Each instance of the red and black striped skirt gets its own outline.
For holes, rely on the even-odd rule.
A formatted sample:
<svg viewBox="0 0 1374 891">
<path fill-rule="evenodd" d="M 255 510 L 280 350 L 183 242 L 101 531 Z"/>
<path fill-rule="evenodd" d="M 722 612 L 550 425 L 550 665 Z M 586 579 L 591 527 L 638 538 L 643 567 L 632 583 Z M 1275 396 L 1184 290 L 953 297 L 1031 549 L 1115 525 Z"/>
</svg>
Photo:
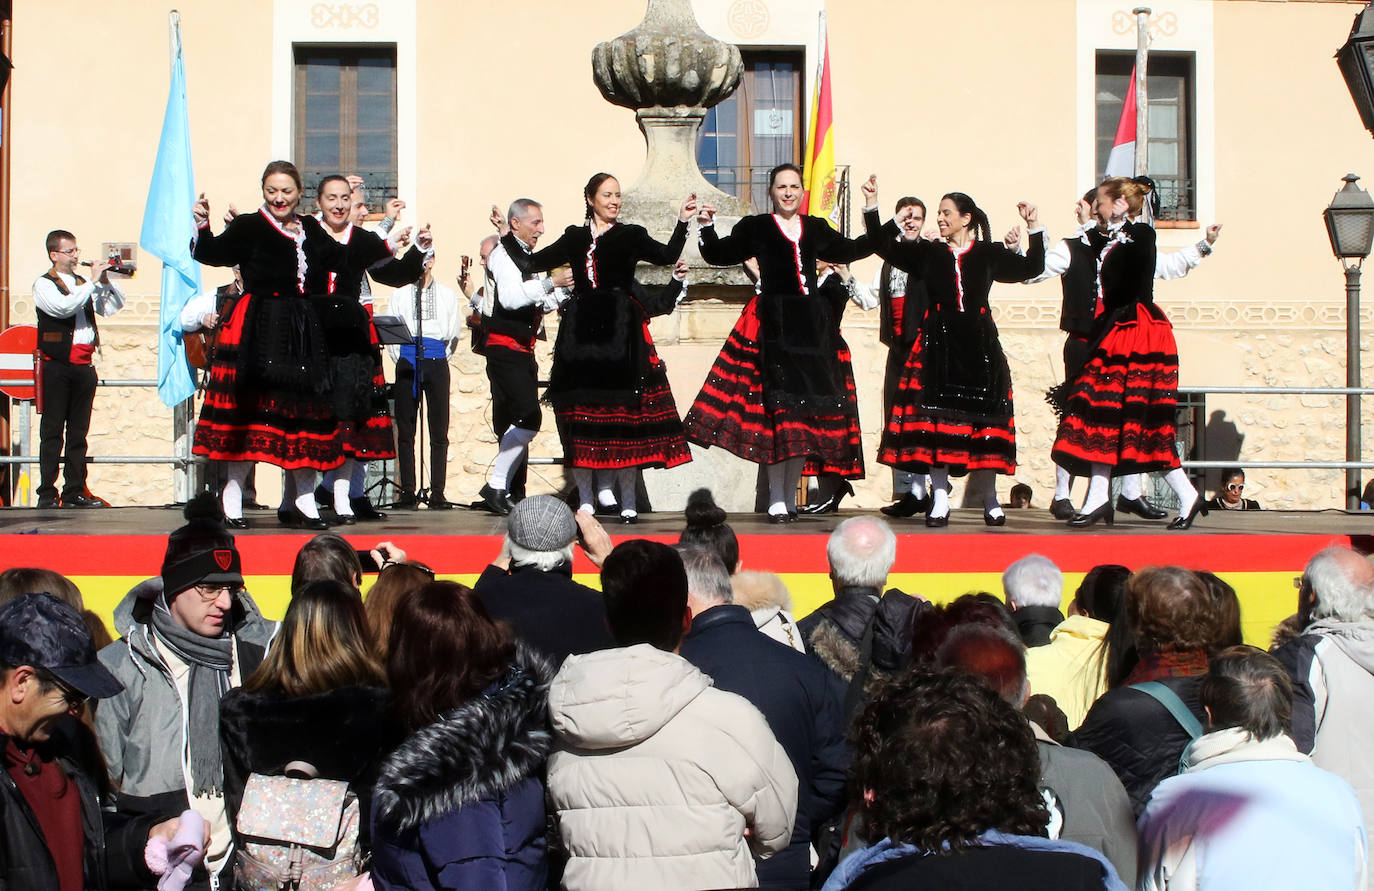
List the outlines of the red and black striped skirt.
<svg viewBox="0 0 1374 891">
<path fill-rule="evenodd" d="M 340 421 L 340 445 L 345 456 L 359 460 L 389 460 L 397 457 L 392 421 L 385 399 L 378 396 L 373 412 L 362 420 Z M 381 356 L 381 346 L 374 326 L 371 321 L 373 310 L 371 306 L 366 306 L 368 321 L 367 326 L 373 359 L 375 363 L 372 384 L 375 392 L 382 393 L 387 383 Z"/>
<path fill-rule="evenodd" d="M 320 383 L 327 367 L 323 330 L 310 300 L 297 294 L 243 295 L 219 331 L 201 412 L 194 436 L 193 452 L 213 460 L 266 462 L 288 469 L 309 468 L 328 470 L 342 463 L 337 422 L 331 409 L 328 392 Z"/>
<path fill-rule="evenodd" d="M 944 466 L 956 477 L 980 469 L 1010 475 L 1016 469 L 1016 443 L 1013 394 L 1009 369 L 994 326 L 985 309 L 969 313 L 949 311 L 928 313 L 917 338 L 898 374 L 879 448 L 879 462 L 907 471 L 926 474 L 932 466 Z"/>
<path fill-rule="evenodd" d="M 626 393 L 623 400 L 599 399 L 595 402 L 580 403 L 560 400 L 552 405 L 563 451 L 565 466 L 604 469 L 643 467 L 672 467 L 691 461 L 691 455 L 662 362 L 654 357 L 644 375 L 638 392 Z"/>
<path fill-rule="evenodd" d="M 846 389 L 841 410 L 809 411 L 778 400 L 766 400 L 756 297 L 747 303 L 685 419 L 688 440 L 704 447 L 716 446 L 746 460 L 767 465 L 793 458 L 805 458 L 804 473 L 811 474 L 829 473 L 848 478 L 862 478 L 864 471 L 855 389 L 850 352 L 840 338 L 837 359 L 842 369 Z"/>
<path fill-rule="evenodd" d="M 1069 384 L 1065 406 L 1052 454 L 1054 461 L 1076 475 L 1088 475 L 1093 464 L 1108 464 L 1113 475 L 1169 470 L 1181 466 L 1176 450 L 1176 418 L 1178 375 L 1178 356 L 1172 326 L 1162 310 L 1152 304 L 1137 304 L 1134 313 L 1124 315 L 1101 337 L 1084 366 Z"/>
</svg>

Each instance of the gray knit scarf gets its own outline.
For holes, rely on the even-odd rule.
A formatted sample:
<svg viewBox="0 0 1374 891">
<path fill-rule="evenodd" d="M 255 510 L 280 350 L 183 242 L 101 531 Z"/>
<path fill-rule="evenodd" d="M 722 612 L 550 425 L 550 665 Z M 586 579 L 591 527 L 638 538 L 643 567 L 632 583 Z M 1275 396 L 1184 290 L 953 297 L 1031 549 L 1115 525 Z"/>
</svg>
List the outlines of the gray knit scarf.
<svg viewBox="0 0 1374 891">
<path fill-rule="evenodd" d="M 160 599 L 151 616 L 151 627 L 158 641 L 189 666 L 187 716 L 187 742 L 190 754 L 193 797 L 220 794 L 222 790 L 223 770 L 219 729 L 219 706 L 221 697 L 230 690 L 230 672 L 232 665 L 232 639 L 228 631 L 218 638 L 208 638 L 177 624 Z"/>
</svg>

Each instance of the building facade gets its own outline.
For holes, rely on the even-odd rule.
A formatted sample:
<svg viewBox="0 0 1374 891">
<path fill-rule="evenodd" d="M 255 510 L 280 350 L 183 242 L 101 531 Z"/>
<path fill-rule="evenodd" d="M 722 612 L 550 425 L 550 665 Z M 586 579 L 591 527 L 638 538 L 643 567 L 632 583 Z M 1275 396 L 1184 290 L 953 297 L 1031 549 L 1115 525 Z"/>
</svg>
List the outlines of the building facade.
<svg viewBox="0 0 1374 891">
<path fill-rule="evenodd" d="M 582 219 L 581 188 L 592 172 L 610 170 L 631 187 L 644 164 L 644 144 L 631 112 L 604 102 L 591 79 L 591 48 L 635 26 L 645 11 L 641 0 L 588 4 L 532 0 L 513 6 L 432 0 L 242 0 L 233 4 L 197 2 L 181 6 L 197 188 L 209 196 L 214 221 L 231 202 L 243 211 L 259 204 L 258 174 L 272 158 L 291 158 L 308 172 L 362 172 L 375 191 L 407 201 L 406 222 L 433 225 L 439 277 L 451 283 L 463 254 L 475 257 L 490 207 L 524 196 L 543 201 L 551 235 Z M 1345 382 L 1343 281 L 1320 216 L 1347 171 L 1374 170 L 1374 152 L 1332 58 L 1362 3 L 1337 0 L 1161 0 L 1151 9 L 1151 168 L 1165 196 L 1161 251 L 1188 245 L 1213 221 L 1225 224 L 1216 252 L 1186 280 L 1159 284 L 1156 298 L 1176 323 L 1184 386 L 1341 386 Z M 944 191 L 973 194 L 1000 232 L 1016 223 L 1016 201 L 1037 201 L 1052 239 L 1072 233 L 1074 199 L 1098 180 L 1114 132 L 1137 35 L 1131 5 L 1110 0 L 974 0 L 960 4 L 846 0 L 827 7 L 837 158 L 859 180 L 877 172 L 884 204 L 911 193 L 934 205 Z M 73 0 L 62 5 L 20 4 L 13 18 L 10 145 L 9 321 L 32 324 L 31 282 L 47 268 L 42 239 L 54 227 L 75 231 L 88 256 L 102 243 L 137 242 L 169 77 L 166 4 Z M 757 169 L 802 158 L 817 55 L 819 0 L 692 0 L 705 31 L 742 49 L 746 69 L 742 91 L 707 117 L 697 154 L 709 178 L 758 201 Z M 1021 480 L 1048 504 L 1055 421 L 1041 394 L 1062 375 L 1058 284 L 1000 285 L 991 296 L 1015 384 Z M 1217 396 L 1207 399 L 1210 456 L 1260 460 L 1342 459 L 1344 406 L 1340 397 Z M 686 411 L 738 311 L 738 303 L 693 298 L 654 328 L 681 411 Z M 495 449 L 481 359 L 462 349 L 454 360 L 449 496 L 456 501 L 477 489 Z M 126 310 L 103 326 L 102 378 L 154 378 L 159 273 L 157 259 L 141 253 Z M 101 391 L 91 430 L 91 454 L 171 454 L 173 417 L 150 389 Z M 869 470 L 857 504 L 876 507 L 890 495 L 886 470 L 872 463 L 881 421 L 882 356 L 875 315 L 849 308 L 844 333 L 854 353 Z M 1325 508 L 1343 505 L 1342 472 L 1251 471 L 1246 494 L 1273 508 Z M 163 504 L 173 492 L 168 466 L 95 465 L 90 488 L 119 504 Z M 560 453 L 551 421 L 532 449 L 539 456 Z M 562 485 L 559 468 L 543 466 L 541 487 Z M 228 280 L 228 270 L 205 269 L 207 288 Z M 856 263 L 857 275 L 871 282 L 878 261 Z M 261 474 L 263 499 L 273 498 L 274 474 Z"/>
</svg>

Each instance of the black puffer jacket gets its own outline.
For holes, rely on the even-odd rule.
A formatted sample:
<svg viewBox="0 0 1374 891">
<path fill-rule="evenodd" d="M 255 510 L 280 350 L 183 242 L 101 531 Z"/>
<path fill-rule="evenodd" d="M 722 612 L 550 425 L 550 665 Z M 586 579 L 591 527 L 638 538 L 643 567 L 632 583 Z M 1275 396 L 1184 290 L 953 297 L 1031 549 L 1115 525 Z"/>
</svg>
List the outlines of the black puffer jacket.
<svg viewBox="0 0 1374 891">
<path fill-rule="evenodd" d="M 1129 795 L 1135 816 L 1139 817 L 1156 785 L 1164 779 L 1177 774 L 1182 753 L 1192 738 L 1166 708 L 1150 695 L 1132 687 L 1122 687 L 1109 691 L 1093 704 L 1083 723 L 1071 737 L 1071 745 L 1095 753 L 1112 767 Z M 1194 716 L 1204 723 L 1206 718 L 1197 696 L 1202 676 L 1158 679 L 1180 698 Z"/>
<path fill-rule="evenodd" d="M 143 851 L 151 827 L 170 815 L 150 814 L 138 817 L 102 811 L 95 783 L 80 756 L 79 734 L 90 732 L 76 720 L 62 722 L 45 744 L 53 760 L 61 765 L 80 793 L 84 848 L 84 891 L 102 891 L 135 885 L 152 885 L 156 880 L 143 863 Z M 59 891 L 56 868 L 34 814 L 6 768 L 0 764 L 0 891 Z M 8 746 L 9 738 L 0 733 L 0 753 Z"/>
<path fill-rule="evenodd" d="M 872 659 L 873 674 L 878 675 L 896 672 L 906 667 L 910 658 L 910 631 L 913 619 L 918 612 L 929 608 L 929 603 L 892 588 L 880 597 L 876 588 L 846 586 L 836 590 L 834 598 L 797 622 L 808 651 L 847 684 L 860 666 L 862 642 L 871 619 L 873 623 Z"/>
</svg>

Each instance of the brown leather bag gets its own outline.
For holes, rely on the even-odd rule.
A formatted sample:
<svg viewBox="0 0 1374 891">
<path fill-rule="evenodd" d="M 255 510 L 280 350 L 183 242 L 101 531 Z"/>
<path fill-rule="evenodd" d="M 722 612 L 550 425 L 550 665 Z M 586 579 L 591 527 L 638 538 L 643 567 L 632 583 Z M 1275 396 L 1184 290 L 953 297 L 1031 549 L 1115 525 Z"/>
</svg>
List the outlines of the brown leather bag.
<svg viewBox="0 0 1374 891">
<path fill-rule="evenodd" d="M 212 347 L 213 332 L 208 332 L 204 330 L 184 334 L 184 343 L 190 365 L 195 368 L 205 368 L 209 366 Z"/>
</svg>

